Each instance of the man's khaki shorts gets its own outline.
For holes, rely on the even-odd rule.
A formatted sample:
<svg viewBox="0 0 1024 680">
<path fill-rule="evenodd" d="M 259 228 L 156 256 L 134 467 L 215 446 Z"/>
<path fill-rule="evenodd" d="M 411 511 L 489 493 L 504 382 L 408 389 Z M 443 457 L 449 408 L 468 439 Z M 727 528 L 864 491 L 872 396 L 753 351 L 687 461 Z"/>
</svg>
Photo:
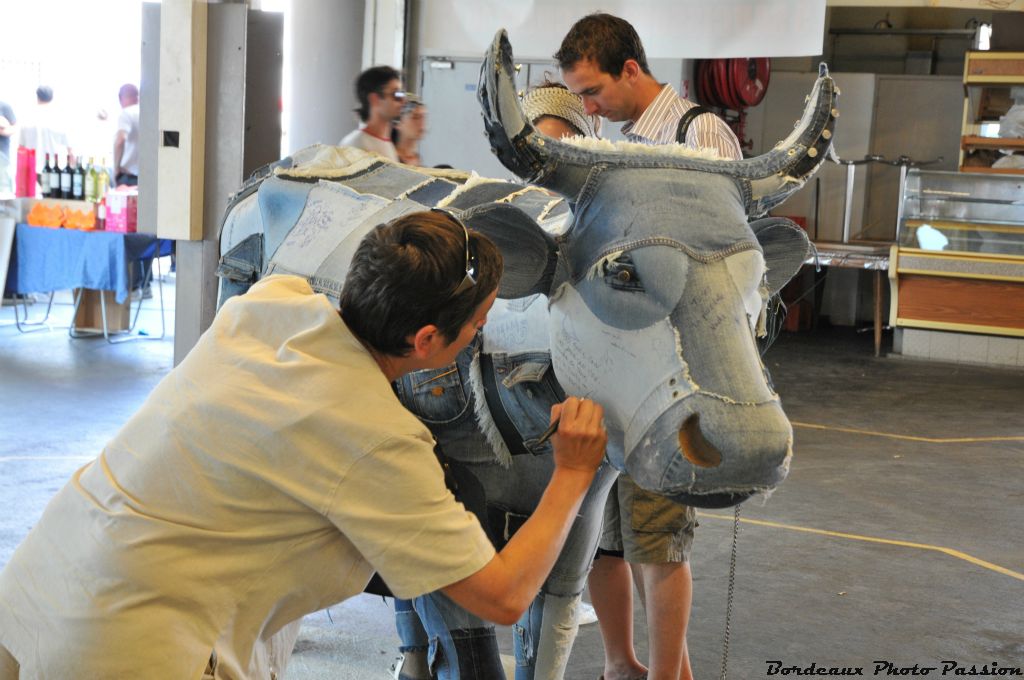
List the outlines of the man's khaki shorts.
<svg viewBox="0 0 1024 680">
<path fill-rule="evenodd" d="M 620 475 L 611 489 L 605 508 L 603 529 L 600 544 L 601 551 L 613 554 L 621 554 L 626 561 L 632 563 L 671 563 L 688 561 L 696 524 L 694 509 L 638 487 L 627 475 Z"/>
</svg>

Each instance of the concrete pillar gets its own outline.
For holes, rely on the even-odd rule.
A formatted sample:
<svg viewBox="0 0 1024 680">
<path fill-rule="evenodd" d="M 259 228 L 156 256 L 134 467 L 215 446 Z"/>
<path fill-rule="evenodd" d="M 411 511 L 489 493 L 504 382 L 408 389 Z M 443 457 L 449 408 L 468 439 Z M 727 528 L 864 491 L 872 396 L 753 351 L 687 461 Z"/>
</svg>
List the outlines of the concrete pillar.
<svg viewBox="0 0 1024 680">
<path fill-rule="evenodd" d="M 354 111 L 358 106 L 353 85 L 362 68 L 365 0 L 294 0 L 285 15 L 285 90 L 283 100 L 286 132 L 282 150 L 284 156 L 313 143 L 337 144 L 340 139 L 358 125 L 358 118 Z"/>
</svg>

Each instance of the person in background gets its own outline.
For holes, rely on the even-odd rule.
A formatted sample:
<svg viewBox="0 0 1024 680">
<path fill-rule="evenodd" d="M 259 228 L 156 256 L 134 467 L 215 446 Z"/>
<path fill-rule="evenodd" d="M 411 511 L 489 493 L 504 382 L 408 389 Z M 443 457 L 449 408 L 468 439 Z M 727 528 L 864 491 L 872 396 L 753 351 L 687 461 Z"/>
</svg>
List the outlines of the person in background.
<svg viewBox="0 0 1024 680">
<path fill-rule="evenodd" d="M 121 86 L 118 93 L 118 98 L 122 110 L 118 118 L 113 150 L 114 186 L 138 186 L 139 168 L 138 140 L 139 136 L 139 90 L 134 84 L 128 83 Z M 132 263 L 131 279 L 134 290 L 133 296 L 140 296 L 144 299 L 152 298 L 151 284 L 147 279 L 147 274 L 152 272 L 153 258 L 137 260 Z"/>
<path fill-rule="evenodd" d="M 55 497 L 0 574 L 0 678 L 129 678 L 270 677 L 269 640 L 304 615 L 360 593 L 375 570 L 397 595 L 409 598 L 438 589 L 479 617 L 509 626 L 523 614 L 552 567 L 604 455 L 607 438 L 600 404 L 571 396 L 550 410 L 559 427 L 554 437 L 554 470 L 535 512 L 501 551 L 497 553 L 480 524 L 448 490 L 429 429 L 399 403 L 390 383 L 408 372 L 445 366 L 476 337 L 494 303 L 503 264 L 495 244 L 443 210 L 407 214 L 374 228 L 357 246 L 336 307 L 300 276 L 270 275 L 220 308 L 211 326 L 95 460 L 81 467 Z"/>
<path fill-rule="evenodd" d="M 16 128 L 16 118 L 12 106 L 0 100 L 0 195 L 14 191 L 14 184 L 11 180 L 10 169 L 10 139 Z"/>
<path fill-rule="evenodd" d="M 127 185 L 132 186 L 138 186 L 139 162 L 138 148 L 139 128 L 139 91 L 135 85 L 129 83 L 122 86 L 119 91 L 118 96 L 122 110 L 119 116 L 114 140 L 113 161 L 115 186 Z"/>
<path fill-rule="evenodd" d="M 19 146 L 36 150 L 37 177 L 42 177 L 42 170 L 45 165 L 46 154 L 50 154 L 52 158 L 63 166 L 67 161 L 67 157 L 70 153 L 68 137 L 53 105 L 54 93 L 51 87 L 43 85 L 36 88 L 36 108 L 19 129 Z"/>
<path fill-rule="evenodd" d="M 644 144 L 668 144 L 676 141 L 678 123 L 685 113 L 698 105 L 680 96 L 671 84 L 658 82 L 650 72 L 642 43 L 632 26 L 623 19 L 605 13 L 595 13 L 580 19 L 570 30 L 554 57 L 562 70 L 563 78 L 570 90 L 582 96 L 587 114 L 595 114 L 614 122 L 626 122 L 621 129 L 627 141 Z M 694 118 L 686 133 L 685 143 L 692 148 L 713 149 L 724 159 L 742 159 L 742 152 L 736 135 L 721 118 L 715 115 L 701 115 Z"/>
<path fill-rule="evenodd" d="M 693 680 L 686 642 L 686 632 L 692 600 L 692 577 L 688 559 L 696 524 L 694 510 L 638 487 L 627 475 L 620 475 L 609 496 L 599 554 L 588 579 L 592 602 L 597 613 L 605 648 L 604 680 Z M 629 23 L 608 13 L 593 13 L 573 24 L 554 57 L 570 90 L 581 96 L 587 113 L 626 123 L 621 130 L 629 142 L 655 145 L 676 142 L 682 118 L 696 104 L 680 97 L 672 85 L 660 83 L 652 76 L 640 38 Z M 738 138 L 718 116 L 707 114 L 696 116 L 681 133 L 687 147 L 714 149 L 721 158 L 742 159 Z M 648 668 L 636 658 L 633 640 L 633 576 L 645 607 L 650 652 Z"/>
<path fill-rule="evenodd" d="M 361 121 L 361 126 L 347 135 L 338 144 L 342 146 L 350 146 L 373 152 L 393 161 L 400 161 L 392 137 L 392 124 L 399 116 L 405 101 L 406 95 L 402 88 L 400 73 L 390 66 L 376 66 L 363 71 L 356 80 L 356 95 L 360 104 L 356 111 Z"/>
<path fill-rule="evenodd" d="M 422 100 L 412 94 L 407 94 L 399 116 L 392 126 L 392 140 L 395 146 L 398 159 L 402 164 L 418 166 L 423 165 L 419 150 L 419 146 L 427 130 L 427 109 Z"/>
<path fill-rule="evenodd" d="M 599 136 L 599 118 L 586 113 L 583 107 L 581 98 L 571 92 L 562 84 L 547 80 L 526 92 L 522 100 L 523 109 L 533 125 L 542 133 L 556 139 L 566 137 L 581 136 L 595 138 Z"/>
</svg>

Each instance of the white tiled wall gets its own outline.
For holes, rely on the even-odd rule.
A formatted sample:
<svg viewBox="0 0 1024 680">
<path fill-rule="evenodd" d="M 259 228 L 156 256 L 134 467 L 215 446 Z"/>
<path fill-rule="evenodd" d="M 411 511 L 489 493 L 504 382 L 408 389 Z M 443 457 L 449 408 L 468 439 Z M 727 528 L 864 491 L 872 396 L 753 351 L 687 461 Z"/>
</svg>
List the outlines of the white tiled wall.
<svg viewBox="0 0 1024 680">
<path fill-rule="evenodd" d="M 1024 367 L 1024 338 L 994 336 L 975 334 L 905 328 L 903 332 L 902 345 L 902 354 L 909 357 L 926 358 L 945 362 L 986 364 L 990 365 Z"/>
</svg>

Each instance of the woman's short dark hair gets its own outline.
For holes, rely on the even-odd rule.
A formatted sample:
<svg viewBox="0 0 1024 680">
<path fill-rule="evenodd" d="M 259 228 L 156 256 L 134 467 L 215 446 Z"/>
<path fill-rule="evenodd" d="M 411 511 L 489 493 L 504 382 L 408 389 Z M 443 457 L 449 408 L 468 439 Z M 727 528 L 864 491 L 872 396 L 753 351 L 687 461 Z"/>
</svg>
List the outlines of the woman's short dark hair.
<svg viewBox="0 0 1024 680">
<path fill-rule="evenodd" d="M 476 285 L 453 296 L 466 274 L 466 240 L 462 226 L 450 215 L 436 210 L 409 214 L 378 226 L 365 236 L 355 252 L 340 298 L 341 316 L 353 332 L 377 351 L 396 356 L 405 356 L 412 348 L 407 339 L 425 325 L 436 325 L 447 342 L 453 342 L 480 305 L 496 288 L 501 277 L 503 264 L 501 254 L 493 243 L 483 235 L 470 231 L 469 249 L 476 257 Z"/>
<path fill-rule="evenodd" d="M 642 43 L 633 26 L 623 19 L 607 13 L 593 13 L 578 20 L 567 33 L 554 57 L 562 70 L 571 70 L 580 61 L 590 59 L 597 63 L 601 71 L 618 78 L 623 70 L 626 60 L 633 59 L 638 63 L 644 73 L 651 75 Z"/>
<path fill-rule="evenodd" d="M 369 94 L 374 93 L 379 93 L 391 80 L 401 80 L 401 74 L 395 69 L 389 66 L 376 66 L 363 71 L 358 77 L 356 83 L 356 93 L 360 106 L 356 110 L 362 122 L 366 122 L 370 115 Z"/>
</svg>

